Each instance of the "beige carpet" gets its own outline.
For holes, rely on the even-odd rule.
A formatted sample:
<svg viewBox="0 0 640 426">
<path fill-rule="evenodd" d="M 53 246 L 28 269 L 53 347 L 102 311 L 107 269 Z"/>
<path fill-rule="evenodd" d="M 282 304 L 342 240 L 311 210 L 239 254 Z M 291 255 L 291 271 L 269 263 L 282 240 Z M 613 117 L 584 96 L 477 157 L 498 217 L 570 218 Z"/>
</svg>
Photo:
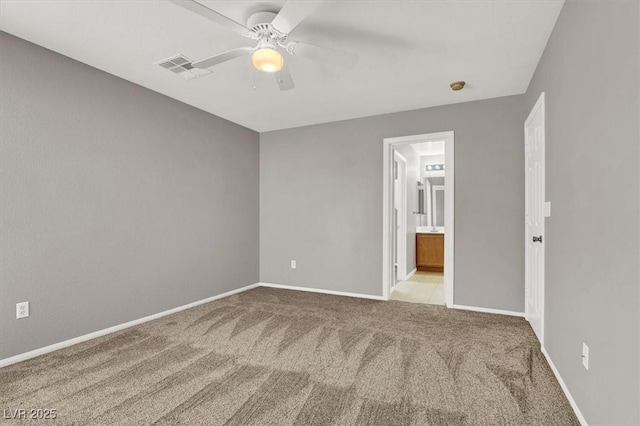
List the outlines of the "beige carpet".
<svg viewBox="0 0 640 426">
<path fill-rule="evenodd" d="M 391 425 L 575 425 L 579 424 L 542 354 L 530 327 L 522 318 L 449 310 L 444 307 L 397 302 L 383 302 L 275 289 L 259 288 L 211 303 L 15 365 L 0 369 L 0 409 L 36 408 L 57 409 L 57 420 L 24 421 L 29 424 L 74 424 L 339 425 L 364 424 Z"/>
</svg>

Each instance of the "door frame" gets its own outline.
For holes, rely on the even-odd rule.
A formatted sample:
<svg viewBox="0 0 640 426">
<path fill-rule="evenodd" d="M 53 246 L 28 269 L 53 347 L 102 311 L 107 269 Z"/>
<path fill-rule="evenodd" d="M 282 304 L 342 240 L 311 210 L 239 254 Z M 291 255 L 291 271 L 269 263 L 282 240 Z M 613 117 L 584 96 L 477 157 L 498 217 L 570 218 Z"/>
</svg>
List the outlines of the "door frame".
<svg viewBox="0 0 640 426">
<path fill-rule="evenodd" d="M 396 238 L 397 246 L 396 245 L 397 254 L 396 258 L 397 264 L 397 279 L 405 280 L 407 276 L 407 215 L 408 211 L 407 204 L 407 161 L 405 157 L 398 152 L 393 150 L 394 157 L 393 162 L 397 161 L 404 165 L 398 171 L 398 176 L 400 188 L 400 203 L 401 209 L 398 210 L 398 226 Z M 394 202 L 396 195 L 394 190 L 393 197 Z M 395 285 L 396 279 L 390 284 Z"/>
<path fill-rule="evenodd" d="M 447 307 L 454 307 L 454 253 L 455 195 L 454 144 L 455 140 L 453 131 L 442 132 L 387 138 L 383 138 L 383 245 L 382 292 L 384 301 L 389 299 L 393 278 L 393 246 L 392 242 L 393 234 L 392 224 L 393 210 L 392 186 L 393 182 L 393 146 L 415 143 L 445 141 L 445 265 L 444 269 L 445 303 Z"/>
<path fill-rule="evenodd" d="M 541 197 L 543 207 L 546 202 L 546 127 L 545 104 L 545 93 L 542 92 L 526 119 L 524 125 L 525 161 L 525 165 L 524 169 L 525 175 L 525 215 L 526 215 L 527 198 L 529 195 L 529 189 L 526 184 L 526 175 L 528 168 L 528 158 L 526 148 L 528 133 L 528 125 L 536 113 L 540 110 L 542 117 L 542 126 L 543 130 L 541 135 L 542 153 L 542 181 L 541 188 L 542 192 Z M 546 214 L 543 213 L 543 218 L 541 223 L 543 242 L 540 248 L 541 252 L 542 273 L 541 276 L 542 281 L 540 299 L 541 308 L 540 331 L 540 345 L 544 348 L 545 312 L 545 288 L 546 284 L 545 275 L 546 268 L 545 267 L 545 247 L 547 239 L 546 234 Z M 525 217 L 525 224 L 524 228 L 525 240 L 525 298 L 524 302 L 525 306 L 525 319 L 530 322 L 528 304 L 528 300 L 530 288 L 528 271 L 530 267 L 529 257 L 527 255 L 528 246 L 532 237 L 529 232 Z"/>
</svg>

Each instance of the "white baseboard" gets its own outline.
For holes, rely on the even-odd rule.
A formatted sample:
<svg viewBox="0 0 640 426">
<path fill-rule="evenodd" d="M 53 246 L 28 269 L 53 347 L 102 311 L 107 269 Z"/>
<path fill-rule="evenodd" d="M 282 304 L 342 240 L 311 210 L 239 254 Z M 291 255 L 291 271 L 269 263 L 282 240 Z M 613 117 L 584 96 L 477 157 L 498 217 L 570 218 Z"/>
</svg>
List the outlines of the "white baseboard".
<svg viewBox="0 0 640 426">
<path fill-rule="evenodd" d="M 417 272 L 417 268 L 414 268 L 413 270 L 408 273 L 405 277 L 400 280 L 402 281 L 407 281 Z"/>
<path fill-rule="evenodd" d="M 321 289 L 303 287 L 286 285 L 269 283 L 262 283 L 262 282 L 258 285 L 265 287 L 283 289 L 301 291 L 334 295 L 368 299 L 379 300 L 387 300 L 380 296 L 363 294 Z"/>
<path fill-rule="evenodd" d="M 84 335 L 47 346 L 0 360 L 0 368 L 6 366 L 23 361 L 48 353 L 70 346 L 96 338 L 156 319 L 223 298 L 258 287 L 260 284 L 257 283 L 204 299 L 141 318 Z"/>
<path fill-rule="evenodd" d="M 454 309 L 465 310 L 479 312 L 487 313 L 504 315 L 520 317 L 524 317 L 526 315 L 522 312 L 510 311 L 487 308 L 468 306 L 455 304 L 451 306 Z"/>
<path fill-rule="evenodd" d="M 555 376 L 560 385 L 572 408 L 582 426 L 588 426 L 587 422 L 581 412 L 563 380 L 545 348 L 541 346 L 541 351 L 545 357 Z"/>
</svg>

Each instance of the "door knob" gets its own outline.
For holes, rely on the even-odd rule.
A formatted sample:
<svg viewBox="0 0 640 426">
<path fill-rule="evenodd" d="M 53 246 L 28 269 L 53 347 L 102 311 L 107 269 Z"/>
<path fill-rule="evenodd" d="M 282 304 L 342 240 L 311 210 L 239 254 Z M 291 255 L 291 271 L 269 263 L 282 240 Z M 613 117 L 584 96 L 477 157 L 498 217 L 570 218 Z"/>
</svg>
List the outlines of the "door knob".
<svg viewBox="0 0 640 426">
<path fill-rule="evenodd" d="M 535 236 L 533 236 L 533 243 L 538 242 L 542 243 L 542 235 L 541 235 L 537 237 Z"/>
</svg>

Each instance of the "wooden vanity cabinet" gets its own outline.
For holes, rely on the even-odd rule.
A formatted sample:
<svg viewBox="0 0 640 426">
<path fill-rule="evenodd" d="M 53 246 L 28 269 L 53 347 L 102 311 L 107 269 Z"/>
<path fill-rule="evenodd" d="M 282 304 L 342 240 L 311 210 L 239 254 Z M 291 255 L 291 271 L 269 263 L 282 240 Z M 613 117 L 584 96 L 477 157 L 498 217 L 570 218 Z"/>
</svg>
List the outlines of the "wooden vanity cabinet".
<svg viewBox="0 0 640 426">
<path fill-rule="evenodd" d="M 431 234 L 423 233 L 416 233 L 416 266 L 418 271 L 444 272 L 444 234 L 439 234 L 435 233 Z"/>
</svg>

